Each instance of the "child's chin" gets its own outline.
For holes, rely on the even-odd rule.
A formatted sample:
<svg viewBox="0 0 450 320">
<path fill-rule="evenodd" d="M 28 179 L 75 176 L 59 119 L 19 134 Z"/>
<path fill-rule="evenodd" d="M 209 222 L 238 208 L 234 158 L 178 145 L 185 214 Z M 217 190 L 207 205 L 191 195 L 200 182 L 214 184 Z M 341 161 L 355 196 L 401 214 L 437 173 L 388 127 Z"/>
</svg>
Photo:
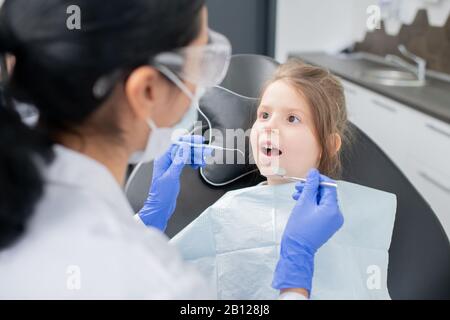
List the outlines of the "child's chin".
<svg viewBox="0 0 450 320">
<path fill-rule="evenodd" d="M 279 167 L 269 166 L 258 165 L 258 168 L 262 176 L 264 176 L 267 178 L 276 176 L 280 171 Z"/>
</svg>

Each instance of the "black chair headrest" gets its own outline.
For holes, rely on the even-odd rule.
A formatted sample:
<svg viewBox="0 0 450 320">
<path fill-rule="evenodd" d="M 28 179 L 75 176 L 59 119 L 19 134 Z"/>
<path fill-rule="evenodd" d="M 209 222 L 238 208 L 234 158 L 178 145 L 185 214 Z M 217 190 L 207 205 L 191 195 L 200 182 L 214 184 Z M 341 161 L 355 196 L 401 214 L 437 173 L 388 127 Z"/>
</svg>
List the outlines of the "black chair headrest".
<svg viewBox="0 0 450 320">
<path fill-rule="evenodd" d="M 207 91 L 200 101 L 200 108 L 209 120 L 212 128 L 212 145 L 216 146 L 241 150 L 246 155 L 244 156 L 238 151 L 230 151 L 214 150 L 214 163 L 208 165 L 200 171 L 204 180 L 209 184 L 213 186 L 224 186 L 233 182 L 242 177 L 258 171 L 255 164 L 250 163 L 250 151 L 249 133 L 256 117 L 256 112 L 259 99 L 244 97 L 221 87 L 213 87 Z M 201 116 L 202 128 L 202 133 L 207 140 L 209 137 L 209 127 L 207 121 Z"/>
<path fill-rule="evenodd" d="M 251 54 L 238 54 L 231 57 L 230 65 L 226 76 L 220 85 L 220 86 L 233 92 L 247 97 L 251 97 L 255 98 L 260 96 L 262 88 L 267 81 L 267 80 L 271 78 L 280 64 L 275 60 L 266 56 Z"/>
</svg>

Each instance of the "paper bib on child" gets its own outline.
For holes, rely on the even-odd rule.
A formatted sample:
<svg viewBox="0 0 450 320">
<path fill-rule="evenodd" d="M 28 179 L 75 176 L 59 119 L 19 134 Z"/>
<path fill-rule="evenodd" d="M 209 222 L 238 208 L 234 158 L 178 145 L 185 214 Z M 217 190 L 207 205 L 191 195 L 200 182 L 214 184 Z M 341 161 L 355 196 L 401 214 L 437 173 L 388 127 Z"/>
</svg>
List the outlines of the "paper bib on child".
<svg viewBox="0 0 450 320">
<path fill-rule="evenodd" d="M 276 299 L 280 293 L 271 287 L 272 278 L 279 256 L 279 246 L 283 231 L 295 202 L 291 197 L 295 190 L 293 183 L 274 186 L 262 185 L 228 192 L 171 240 L 179 249 L 186 260 L 196 265 L 216 290 L 218 299 Z M 318 251 L 315 258 L 315 268 L 312 286 L 311 299 L 389 299 L 387 284 L 388 250 L 390 245 L 396 210 L 396 195 L 344 181 L 338 181 L 338 201 L 345 220 L 343 227 L 325 244 Z"/>
</svg>

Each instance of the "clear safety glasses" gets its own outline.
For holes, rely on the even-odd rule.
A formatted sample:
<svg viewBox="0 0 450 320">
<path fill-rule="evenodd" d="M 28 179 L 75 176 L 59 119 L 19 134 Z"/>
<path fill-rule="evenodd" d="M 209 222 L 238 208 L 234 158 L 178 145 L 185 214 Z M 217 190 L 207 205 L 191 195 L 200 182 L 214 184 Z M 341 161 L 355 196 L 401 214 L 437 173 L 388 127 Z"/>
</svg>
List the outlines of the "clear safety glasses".
<svg viewBox="0 0 450 320">
<path fill-rule="evenodd" d="M 209 29 L 209 40 L 207 45 L 197 46 L 191 46 L 182 48 L 169 52 L 160 53 L 152 59 L 151 64 L 157 67 L 163 66 L 171 71 L 180 78 L 193 84 L 204 87 L 211 87 L 221 83 L 225 76 L 230 62 L 231 54 L 231 44 L 225 36 Z"/>
<path fill-rule="evenodd" d="M 226 75 L 229 65 L 232 51 L 230 42 L 225 36 L 212 30 L 209 30 L 209 37 L 208 44 L 204 45 L 183 47 L 169 52 L 163 52 L 158 54 L 150 59 L 149 64 L 160 69 L 167 69 L 181 79 L 201 87 L 211 87 L 220 84 Z M 104 97 L 112 88 L 121 75 L 122 71 L 116 71 L 97 80 L 93 88 L 94 96 L 99 99 Z"/>
</svg>

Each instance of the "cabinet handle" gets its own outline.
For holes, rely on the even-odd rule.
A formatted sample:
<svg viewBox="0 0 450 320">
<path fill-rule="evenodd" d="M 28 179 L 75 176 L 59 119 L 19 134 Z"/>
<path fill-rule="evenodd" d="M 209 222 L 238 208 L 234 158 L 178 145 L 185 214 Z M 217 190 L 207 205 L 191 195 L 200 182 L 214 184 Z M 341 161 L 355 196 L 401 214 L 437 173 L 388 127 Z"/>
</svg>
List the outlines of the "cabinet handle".
<svg viewBox="0 0 450 320">
<path fill-rule="evenodd" d="M 375 99 L 372 99 L 373 104 L 374 104 L 385 109 L 386 110 L 391 111 L 389 112 L 396 113 L 397 111 L 398 110 L 394 107 L 386 104 Z"/>
<path fill-rule="evenodd" d="M 435 132 L 436 132 L 448 138 L 450 138 L 450 133 L 445 131 L 446 130 L 444 130 L 433 125 L 434 124 L 427 123 L 426 126 L 428 128 Z"/>
<path fill-rule="evenodd" d="M 447 187 L 442 184 L 434 179 L 424 172 L 422 171 L 418 171 L 419 175 L 430 183 L 437 187 L 443 191 L 448 194 L 450 194 L 450 188 Z"/>
</svg>

